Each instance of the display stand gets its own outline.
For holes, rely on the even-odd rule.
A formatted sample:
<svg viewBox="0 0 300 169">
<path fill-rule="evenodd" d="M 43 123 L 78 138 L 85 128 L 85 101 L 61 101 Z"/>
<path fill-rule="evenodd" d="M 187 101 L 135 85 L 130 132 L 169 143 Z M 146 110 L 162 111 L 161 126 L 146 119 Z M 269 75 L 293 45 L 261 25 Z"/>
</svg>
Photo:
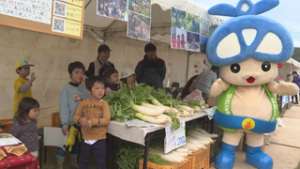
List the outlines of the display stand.
<svg viewBox="0 0 300 169">
<path fill-rule="evenodd" d="M 159 138 L 163 136 L 164 138 L 165 134 L 165 125 L 160 125 L 153 128 L 127 128 L 124 123 L 116 122 L 117 121 L 113 121 L 107 126 L 108 132 L 107 130 L 108 139 L 107 137 L 108 149 L 108 153 L 107 158 L 108 156 L 109 160 L 107 160 L 107 168 L 115 168 L 116 157 L 117 149 L 117 144 L 118 140 L 122 142 L 128 142 L 133 143 L 138 145 L 136 146 L 143 146 L 145 150 L 144 157 L 143 169 L 147 169 L 147 162 L 149 149 L 150 141 L 155 138 Z M 207 115 L 206 113 L 195 113 L 194 117 L 184 118 L 179 119 L 182 120 L 186 122 L 186 128 L 196 123 L 200 125 L 204 117 L 208 116 Z M 143 133 L 147 133 L 143 136 L 144 135 L 139 135 L 139 138 L 136 138 L 130 139 L 130 135 L 128 138 L 128 132 L 134 132 L 131 134 L 137 134 L 137 132 Z M 144 141 L 143 145 L 138 141 L 140 137 L 142 137 Z M 119 125 L 124 125 L 123 129 L 119 127 L 121 126 Z M 115 129 L 113 128 L 117 129 L 119 130 L 113 130 Z"/>
</svg>

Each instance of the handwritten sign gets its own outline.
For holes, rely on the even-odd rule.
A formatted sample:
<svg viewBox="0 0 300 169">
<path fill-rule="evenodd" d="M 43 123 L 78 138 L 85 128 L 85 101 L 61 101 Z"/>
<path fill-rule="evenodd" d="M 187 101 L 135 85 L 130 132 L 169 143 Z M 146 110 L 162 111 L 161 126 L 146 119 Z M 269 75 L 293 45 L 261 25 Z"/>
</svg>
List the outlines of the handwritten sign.
<svg viewBox="0 0 300 169">
<path fill-rule="evenodd" d="M 52 0 L 0 0 L 0 14 L 6 15 L 23 19 L 49 24 L 51 24 L 51 18 Z"/>
<path fill-rule="evenodd" d="M 53 15 L 62 17 L 66 17 L 67 19 L 78 20 L 76 21 L 81 21 L 82 17 L 82 8 L 72 5 L 57 1 L 54 1 L 54 6 Z"/>
<path fill-rule="evenodd" d="M 175 131 L 172 127 L 173 126 L 169 125 L 165 128 L 166 136 L 164 142 L 164 152 L 167 153 L 186 144 L 185 126 L 185 122 L 184 121 L 180 121 L 180 128 Z"/>
<path fill-rule="evenodd" d="M 63 19 L 64 18 L 53 17 L 52 30 L 52 31 L 60 33 L 62 33 L 75 36 L 80 36 L 81 30 L 81 24 L 82 23 L 69 20 Z"/>
<path fill-rule="evenodd" d="M 82 23 L 78 22 L 67 20 L 66 23 L 65 33 L 71 35 L 76 36 L 80 36 L 81 30 L 81 24 Z"/>
<path fill-rule="evenodd" d="M 81 8 L 71 5 L 68 4 L 67 7 L 67 12 L 66 16 L 67 15 L 66 17 L 69 19 L 80 21 L 81 21 L 82 17 L 82 8 Z"/>
<path fill-rule="evenodd" d="M 83 0 L 62 0 L 68 3 L 76 5 L 81 7 L 83 4 Z"/>
</svg>

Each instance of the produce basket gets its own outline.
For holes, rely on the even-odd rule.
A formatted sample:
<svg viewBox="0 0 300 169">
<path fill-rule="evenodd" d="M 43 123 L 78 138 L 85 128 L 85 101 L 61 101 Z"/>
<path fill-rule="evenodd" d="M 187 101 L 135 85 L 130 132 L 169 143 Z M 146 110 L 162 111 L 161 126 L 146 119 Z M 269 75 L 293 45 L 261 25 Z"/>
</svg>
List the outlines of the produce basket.
<svg viewBox="0 0 300 169">
<path fill-rule="evenodd" d="M 186 162 L 175 165 L 157 165 L 156 163 L 148 161 L 147 164 L 147 169 L 192 169 L 191 156 L 186 157 L 187 161 Z M 139 162 L 139 169 L 143 169 L 143 165 L 144 159 L 141 159 Z"/>
<path fill-rule="evenodd" d="M 210 154 L 210 145 L 206 145 L 207 150 L 200 150 L 196 152 L 194 152 L 191 156 L 190 154 L 191 160 L 191 167 L 188 169 L 209 169 L 209 166 L 210 162 L 209 164 Z"/>
</svg>

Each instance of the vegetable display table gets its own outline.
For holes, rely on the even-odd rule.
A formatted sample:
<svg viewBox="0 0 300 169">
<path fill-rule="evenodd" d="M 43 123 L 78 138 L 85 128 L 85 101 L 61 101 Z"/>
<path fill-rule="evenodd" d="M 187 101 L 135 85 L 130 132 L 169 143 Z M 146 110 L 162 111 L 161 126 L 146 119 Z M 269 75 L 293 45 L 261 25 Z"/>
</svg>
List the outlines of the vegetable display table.
<svg viewBox="0 0 300 169">
<path fill-rule="evenodd" d="M 149 146 L 151 139 L 161 135 L 164 134 L 165 136 L 165 129 L 166 125 L 155 125 L 154 127 L 146 128 L 137 128 L 133 127 L 129 128 L 123 123 L 115 121 L 111 121 L 107 127 L 108 139 L 107 141 L 109 145 L 108 146 L 110 150 L 108 152 L 108 158 L 111 158 L 111 162 L 115 162 L 116 160 L 116 142 L 117 138 L 121 140 L 141 145 L 145 147 L 144 159 L 143 168 L 147 169 L 147 162 L 148 156 Z M 207 116 L 207 114 L 203 112 L 199 112 L 201 113 L 195 113 L 193 117 L 188 117 L 180 118 L 181 121 L 185 121 L 187 127 L 189 124 L 189 122 L 199 119 L 203 117 Z M 107 163 L 107 168 L 114 168 L 110 166 L 113 165 L 108 163 Z"/>
</svg>

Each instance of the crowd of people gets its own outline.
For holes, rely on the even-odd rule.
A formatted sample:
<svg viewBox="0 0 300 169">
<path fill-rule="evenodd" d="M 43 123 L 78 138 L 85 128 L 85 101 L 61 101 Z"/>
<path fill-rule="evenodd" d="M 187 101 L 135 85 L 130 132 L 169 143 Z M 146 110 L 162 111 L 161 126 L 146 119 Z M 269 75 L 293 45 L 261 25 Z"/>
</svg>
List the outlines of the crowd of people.
<svg viewBox="0 0 300 169">
<path fill-rule="evenodd" d="M 61 92 L 59 100 L 59 107 L 61 126 L 63 135 L 67 136 L 70 128 L 74 128 L 81 132 L 83 140 L 81 143 L 81 157 L 80 166 L 78 166 L 77 160 L 80 144 L 79 137 L 75 137 L 75 142 L 69 153 L 71 168 L 87 169 L 90 160 L 91 152 L 94 151 L 96 160 L 97 168 L 106 169 L 106 127 L 110 121 L 110 111 L 108 103 L 101 99 L 111 91 L 120 91 L 119 81 L 124 82 L 129 87 L 131 86 L 136 87 L 140 82 L 152 86 L 156 89 L 163 88 L 163 80 L 165 79 L 166 71 L 165 61 L 157 57 L 157 50 L 155 44 L 149 43 L 144 48 L 145 53 L 144 57 L 137 65 L 135 71 L 129 68 L 125 68 L 121 73 L 121 79 L 119 79 L 119 74 L 113 63 L 109 61 L 111 49 L 106 45 L 100 45 L 98 48 L 98 54 L 96 60 L 90 63 L 87 71 L 82 63 L 78 61 L 70 63 L 68 67 L 70 82 L 64 86 Z M 35 74 L 30 72 L 30 66 L 34 66 L 23 60 L 20 60 L 15 63 L 15 68 L 16 72 L 19 76 L 14 83 L 15 97 L 14 95 L 13 124 L 10 133 L 24 143 L 30 153 L 37 158 L 38 155 L 38 145 L 37 120 L 40 106 L 38 101 L 32 97 L 31 87 L 36 79 Z M 58 147 L 56 155 L 58 165 L 56 169 L 62 169 L 66 156 L 66 151 Z"/>
</svg>

